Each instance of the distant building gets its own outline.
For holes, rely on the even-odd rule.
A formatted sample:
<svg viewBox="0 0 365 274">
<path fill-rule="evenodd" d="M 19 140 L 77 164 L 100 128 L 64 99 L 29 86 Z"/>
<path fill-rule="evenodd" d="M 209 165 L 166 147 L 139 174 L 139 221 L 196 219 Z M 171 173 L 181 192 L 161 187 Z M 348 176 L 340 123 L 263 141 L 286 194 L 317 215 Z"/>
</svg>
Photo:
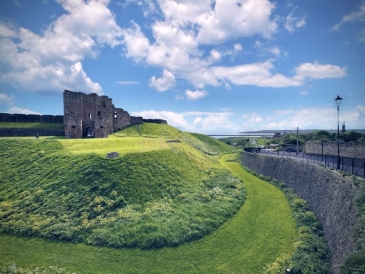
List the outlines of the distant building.
<svg viewBox="0 0 365 274">
<path fill-rule="evenodd" d="M 151 119 L 145 120 L 141 117 L 130 116 L 129 113 L 120 108 L 113 107 L 112 99 L 106 96 L 99 96 L 95 93 L 87 94 L 80 92 L 76 92 L 65 90 L 63 94 L 64 104 L 64 124 L 66 137 L 75 138 L 101 138 L 108 137 L 108 135 L 122 129 L 131 124 L 140 124 L 145 122 L 154 123 L 168 123 L 164 120 L 160 119 Z"/>
<path fill-rule="evenodd" d="M 346 132 L 345 126 L 345 122 L 343 122 L 342 128 L 341 132 Z"/>
<path fill-rule="evenodd" d="M 278 132 L 276 133 L 275 133 L 273 137 L 275 138 L 279 138 L 283 135 L 279 132 Z"/>
</svg>

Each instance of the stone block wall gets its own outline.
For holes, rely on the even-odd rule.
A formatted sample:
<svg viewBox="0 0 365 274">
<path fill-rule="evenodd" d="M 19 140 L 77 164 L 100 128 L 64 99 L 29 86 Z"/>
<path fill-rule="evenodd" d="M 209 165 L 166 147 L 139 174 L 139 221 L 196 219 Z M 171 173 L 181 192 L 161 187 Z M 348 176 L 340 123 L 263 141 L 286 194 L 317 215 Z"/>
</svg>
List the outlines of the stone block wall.
<svg viewBox="0 0 365 274">
<path fill-rule="evenodd" d="M 128 112 L 127 112 L 120 108 L 116 108 L 115 107 L 113 116 L 114 120 L 113 129 L 114 132 L 122 129 L 131 124 L 131 117 Z"/>
<path fill-rule="evenodd" d="M 37 133 L 41 136 L 64 136 L 64 130 L 62 129 L 34 129 L 24 128 L 26 129 L 20 128 L 0 128 L 0 137 L 24 136 L 33 136 L 35 137 Z"/>
<path fill-rule="evenodd" d="M 365 143 L 361 142 L 350 142 L 346 143 L 340 143 L 340 157 L 356 158 L 361 159 L 365 159 Z M 322 153 L 322 142 L 306 142 L 304 147 L 304 151 L 308 154 L 321 155 Z M 337 142 L 323 142 L 323 155 L 337 156 L 338 151 Z"/>
<path fill-rule="evenodd" d="M 164 124 L 167 124 L 167 121 L 162 119 L 143 119 L 143 122 L 148 123 Z"/>
<path fill-rule="evenodd" d="M 143 117 L 138 117 L 130 116 L 128 112 L 120 108 L 115 108 L 112 102 L 112 99 L 106 96 L 99 96 L 95 93 L 87 94 L 80 92 L 73 92 L 65 89 L 63 96 L 64 96 L 64 117 L 65 135 L 72 138 L 79 138 L 92 137 L 101 138 L 105 137 L 132 124 L 140 124 L 145 122 L 158 123 L 168 123 L 164 120 L 160 119 L 152 119 L 144 120 Z"/>
<path fill-rule="evenodd" d="M 26 114 L 18 114 L 0 113 L 0 122 L 4 122 L 23 123 L 63 123 L 63 115 L 46 115 Z"/>
<path fill-rule="evenodd" d="M 354 197 L 359 190 L 353 183 L 351 177 L 344 177 L 336 171 L 316 165 L 291 159 L 244 152 L 241 157 L 241 161 L 243 165 L 256 172 L 263 175 L 268 176 L 284 183 L 291 188 L 303 199 L 307 201 L 310 208 L 316 215 L 319 219 L 324 229 L 325 237 L 329 245 L 331 252 L 332 259 L 331 260 L 333 273 L 339 273 L 340 267 L 343 263 L 346 257 L 356 250 L 353 238 L 354 231 L 358 223 L 357 218 L 357 210 L 354 204 Z"/>
<path fill-rule="evenodd" d="M 95 93 L 87 94 L 80 92 L 74 92 L 65 90 L 63 95 L 64 97 L 64 123 L 66 136 L 74 138 L 93 137 L 106 137 L 114 131 L 114 106 L 112 103 L 112 99 L 106 96 L 99 96 Z"/>
</svg>

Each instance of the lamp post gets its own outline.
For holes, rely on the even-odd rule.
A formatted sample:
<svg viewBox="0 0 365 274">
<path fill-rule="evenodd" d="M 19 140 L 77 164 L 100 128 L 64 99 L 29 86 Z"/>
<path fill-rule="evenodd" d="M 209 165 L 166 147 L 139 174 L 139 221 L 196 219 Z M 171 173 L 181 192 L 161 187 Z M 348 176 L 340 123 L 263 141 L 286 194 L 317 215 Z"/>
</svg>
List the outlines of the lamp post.
<svg viewBox="0 0 365 274">
<path fill-rule="evenodd" d="M 337 169 L 340 169 L 340 150 L 339 145 L 340 147 L 339 129 L 339 107 L 341 103 L 342 99 L 339 95 L 334 99 L 335 101 L 337 106 L 338 118 L 338 123 L 337 140 Z"/>
</svg>

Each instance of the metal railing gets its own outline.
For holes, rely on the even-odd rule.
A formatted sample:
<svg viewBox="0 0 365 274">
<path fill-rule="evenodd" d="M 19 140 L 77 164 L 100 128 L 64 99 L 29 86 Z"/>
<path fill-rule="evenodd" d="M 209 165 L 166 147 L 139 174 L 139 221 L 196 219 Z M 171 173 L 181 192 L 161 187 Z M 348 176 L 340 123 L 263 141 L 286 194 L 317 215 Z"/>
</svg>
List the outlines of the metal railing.
<svg viewBox="0 0 365 274">
<path fill-rule="evenodd" d="M 327 155 L 311 155 L 300 152 L 300 153 L 280 151 L 276 151 L 264 149 L 260 149 L 262 150 L 257 150 L 258 153 L 271 155 L 281 157 L 286 157 L 298 160 L 317 164 L 337 169 L 337 156 Z M 365 178 L 365 159 L 349 158 L 343 157 L 339 157 L 340 165 L 340 170 L 349 173 L 353 174 L 357 176 Z"/>
</svg>

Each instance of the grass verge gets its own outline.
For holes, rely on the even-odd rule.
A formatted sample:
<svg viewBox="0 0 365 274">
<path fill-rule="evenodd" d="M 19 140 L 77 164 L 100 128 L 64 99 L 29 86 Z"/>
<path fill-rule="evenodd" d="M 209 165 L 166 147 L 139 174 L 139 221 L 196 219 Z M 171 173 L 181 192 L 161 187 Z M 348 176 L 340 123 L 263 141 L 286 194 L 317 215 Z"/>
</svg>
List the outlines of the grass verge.
<svg viewBox="0 0 365 274">
<path fill-rule="evenodd" d="M 238 163 L 228 161 L 228 156 L 224 156 L 221 163 L 226 166 L 237 176 L 244 181 L 247 191 L 247 199 L 243 207 L 230 219 L 219 228 L 209 235 L 201 239 L 178 247 L 147 250 L 125 248 L 117 249 L 51 241 L 34 238 L 12 236 L 0 234 L 0 248 L 1 266 L 5 267 L 15 263 L 20 267 L 30 268 L 32 266 L 38 266 L 42 267 L 55 266 L 70 272 L 85 273 L 261 273 L 266 264 L 274 261 L 282 252 L 291 252 L 296 233 L 292 213 L 285 195 L 276 187 L 250 174 L 240 167 Z"/>
</svg>

